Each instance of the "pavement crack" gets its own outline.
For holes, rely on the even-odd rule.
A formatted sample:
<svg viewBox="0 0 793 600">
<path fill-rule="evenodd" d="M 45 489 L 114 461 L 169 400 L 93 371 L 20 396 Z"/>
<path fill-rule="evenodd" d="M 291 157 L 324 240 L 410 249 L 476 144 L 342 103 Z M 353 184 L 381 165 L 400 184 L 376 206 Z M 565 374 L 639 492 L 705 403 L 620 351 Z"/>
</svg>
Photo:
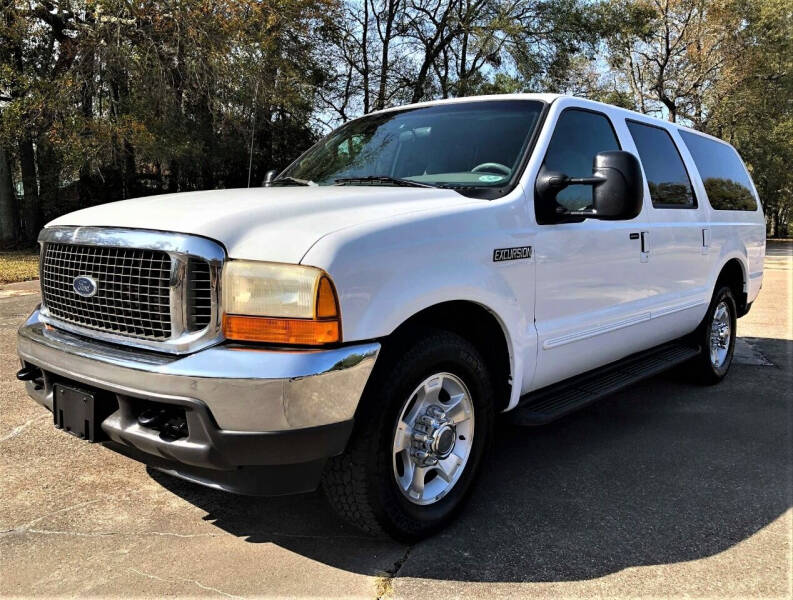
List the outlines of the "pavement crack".
<svg viewBox="0 0 793 600">
<path fill-rule="evenodd" d="M 221 534 L 208 533 L 190 534 L 184 534 L 173 532 L 162 532 L 158 531 L 142 532 L 134 532 L 102 531 L 86 532 L 59 530 L 35 529 L 24 527 L 0 530 L 0 535 L 17 534 L 63 535 L 64 536 L 87 537 L 124 536 L 155 536 L 185 538 L 217 537 Z"/>
<path fill-rule="evenodd" d="M 186 578 L 178 577 L 174 579 L 165 578 L 130 567 L 130 571 L 144 577 L 154 580 L 170 583 L 184 582 L 193 584 L 202 589 L 216 593 L 226 597 L 238 599 L 244 599 L 244 597 L 232 594 L 211 586 L 209 586 L 197 580 L 193 580 Z"/>
<path fill-rule="evenodd" d="M 48 417 L 51 418 L 51 414 L 47 413 L 48 414 L 43 414 L 28 420 L 24 423 L 15 427 L 8 433 L 2 437 L 0 437 L 0 442 L 3 442 L 13 438 L 20 434 L 25 430 L 31 425 L 36 422 Z"/>
<path fill-rule="evenodd" d="M 42 515 L 31 520 L 19 527 L 14 529 L 27 529 L 32 525 L 49 517 L 52 516 L 101 502 L 107 498 L 100 498 L 70 505 L 54 511 Z"/>
<path fill-rule="evenodd" d="M 377 577 L 375 585 L 376 586 L 377 600 L 384 600 L 388 598 L 392 598 L 394 590 L 393 587 L 394 579 L 398 576 L 401 569 L 409 557 L 412 550 L 412 546 L 408 546 L 403 554 L 394 562 L 392 566 L 384 571 L 385 574 Z"/>
<path fill-rule="evenodd" d="M 209 533 L 189 534 L 184 534 L 173 532 L 165 532 L 154 531 L 150 532 L 145 532 L 137 535 L 149 535 L 170 537 L 185 538 L 212 537 L 219 537 L 220 534 Z"/>
<path fill-rule="evenodd" d="M 27 530 L 33 525 L 49 517 L 74 510 L 105 501 L 109 500 L 125 498 L 148 488 L 142 487 L 133 490 L 129 490 L 119 494 L 114 494 L 66 506 L 59 509 L 37 517 L 21 525 L 16 526 L 13 530 Z"/>
</svg>

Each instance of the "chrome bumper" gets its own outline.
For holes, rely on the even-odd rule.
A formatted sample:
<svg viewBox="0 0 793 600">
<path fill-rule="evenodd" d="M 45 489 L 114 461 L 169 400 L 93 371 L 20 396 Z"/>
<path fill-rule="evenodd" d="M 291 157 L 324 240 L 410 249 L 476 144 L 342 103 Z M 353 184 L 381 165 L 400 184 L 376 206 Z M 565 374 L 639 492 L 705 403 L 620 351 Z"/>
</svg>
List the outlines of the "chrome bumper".
<svg viewBox="0 0 793 600">
<path fill-rule="evenodd" d="M 283 432 L 341 423 L 352 419 L 380 349 L 380 343 L 369 343 L 326 350 L 272 350 L 226 345 L 212 347 L 187 356 L 165 355 L 93 341 L 55 328 L 43 322 L 37 308 L 18 331 L 18 352 L 24 362 L 60 376 L 120 395 L 158 402 L 181 405 L 198 403 L 205 406 L 219 429 L 241 432 Z M 47 385 L 38 390 L 33 382 L 27 382 L 28 392 L 36 401 L 52 410 L 52 387 Z"/>
</svg>

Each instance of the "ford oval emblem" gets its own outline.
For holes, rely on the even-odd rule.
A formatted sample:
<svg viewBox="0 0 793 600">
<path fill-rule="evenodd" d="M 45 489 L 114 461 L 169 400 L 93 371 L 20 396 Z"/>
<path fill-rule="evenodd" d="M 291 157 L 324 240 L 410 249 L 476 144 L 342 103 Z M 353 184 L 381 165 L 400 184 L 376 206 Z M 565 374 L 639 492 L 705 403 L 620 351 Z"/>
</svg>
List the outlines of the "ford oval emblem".
<svg viewBox="0 0 793 600">
<path fill-rule="evenodd" d="M 73 288 L 77 294 L 83 297 L 92 297 L 97 293 L 98 289 L 97 283 L 91 276 L 85 275 L 74 277 L 73 284 Z"/>
</svg>

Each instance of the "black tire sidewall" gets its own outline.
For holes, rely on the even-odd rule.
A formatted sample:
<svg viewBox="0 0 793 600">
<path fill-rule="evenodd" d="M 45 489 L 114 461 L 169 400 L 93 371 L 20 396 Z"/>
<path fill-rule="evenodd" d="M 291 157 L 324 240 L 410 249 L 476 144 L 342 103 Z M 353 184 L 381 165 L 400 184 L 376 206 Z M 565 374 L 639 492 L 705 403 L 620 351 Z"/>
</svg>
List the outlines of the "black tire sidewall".
<svg viewBox="0 0 793 600">
<path fill-rule="evenodd" d="M 429 336 L 411 347 L 393 366 L 373 392 L 378 396 L 375 401 L 379 406 L 380 412 L 377 420 L 377 434 L 371 437 L 371 460 L 368 466 L 368 492 L 377 518 L 384 530 L 398 539 L 413 540 L 429 535 L 445 525 L 459 509 L 468 493 L 490 444 L 493 422 L 493 402 L 490 376 L 480 355 L 470 343 L 455 334 L 440 332 Z M 442 372 L 451 373 L 462 380 L 470 392 L 474 410 L 474 437 L 470 455 L 462 474 L 452 489 L 440 500 L 434 504 L 422 506 L 410 502 L 399 489 L 393 473 L 392 446 L 398 420 L 406 402 L 418 385 L 430 376 Z"/>
<path fill-rule="evenodd" d="M 700 359 L 700 367 L 703 371 L 703 378 L 706 383 L 718 382 L 725 377 L 732 363 L 736 338 L 737 316 L 737 309 L 735 300 L 731 289 L 725 285 L 716 290 L 710 305 L 700 333 L 700 342 L 702 346 L 702 351 Z M 728 308 L 730 319 L 730 339 L 727 357 L 722 367 L 716 367 L 712 362 L 710 356 L 710 342 L 711 328 L 716 309 L 721 302 L 725 302 Z"/>
</svg>

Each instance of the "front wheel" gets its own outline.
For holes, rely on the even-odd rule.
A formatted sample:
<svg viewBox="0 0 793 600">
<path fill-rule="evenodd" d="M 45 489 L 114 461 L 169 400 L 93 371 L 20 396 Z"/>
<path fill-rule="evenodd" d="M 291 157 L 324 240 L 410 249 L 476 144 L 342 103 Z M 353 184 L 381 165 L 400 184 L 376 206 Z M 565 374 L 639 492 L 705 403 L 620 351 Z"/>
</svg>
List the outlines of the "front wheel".
<svg viewBox="0 0 793 600">
<path fill-rule="evenodd" d="M 343 518 L 371 533 L 385 533 L 400 540 L 411 541 L 430 535 L 448 523 L 462 504 L 473 482 L 489 442 L 493 421 L 492 385 L 483 359 L 471 343 L 453 333 L 438 331 L 418 339 L 397 357 L 382 364 L 364 399 L 348 449 L 343 455 L 330 460 L 323 477 L 323 487 L 331 505 Z"/>
<path fill-rule="evenodd" d="M 692 360 L 689 366 L 689 370 L 696 382 L 706 385 L 712 385 L 718 383 L 726 376 L 732 361 L 736 336 L 737 314 L 735 298 L 730 288 L 726 286 L 720 286 L 715 292 L 705 318 L 695 334 L 696 341 L 701 347 L 700 354 Z"/>
</svg>

